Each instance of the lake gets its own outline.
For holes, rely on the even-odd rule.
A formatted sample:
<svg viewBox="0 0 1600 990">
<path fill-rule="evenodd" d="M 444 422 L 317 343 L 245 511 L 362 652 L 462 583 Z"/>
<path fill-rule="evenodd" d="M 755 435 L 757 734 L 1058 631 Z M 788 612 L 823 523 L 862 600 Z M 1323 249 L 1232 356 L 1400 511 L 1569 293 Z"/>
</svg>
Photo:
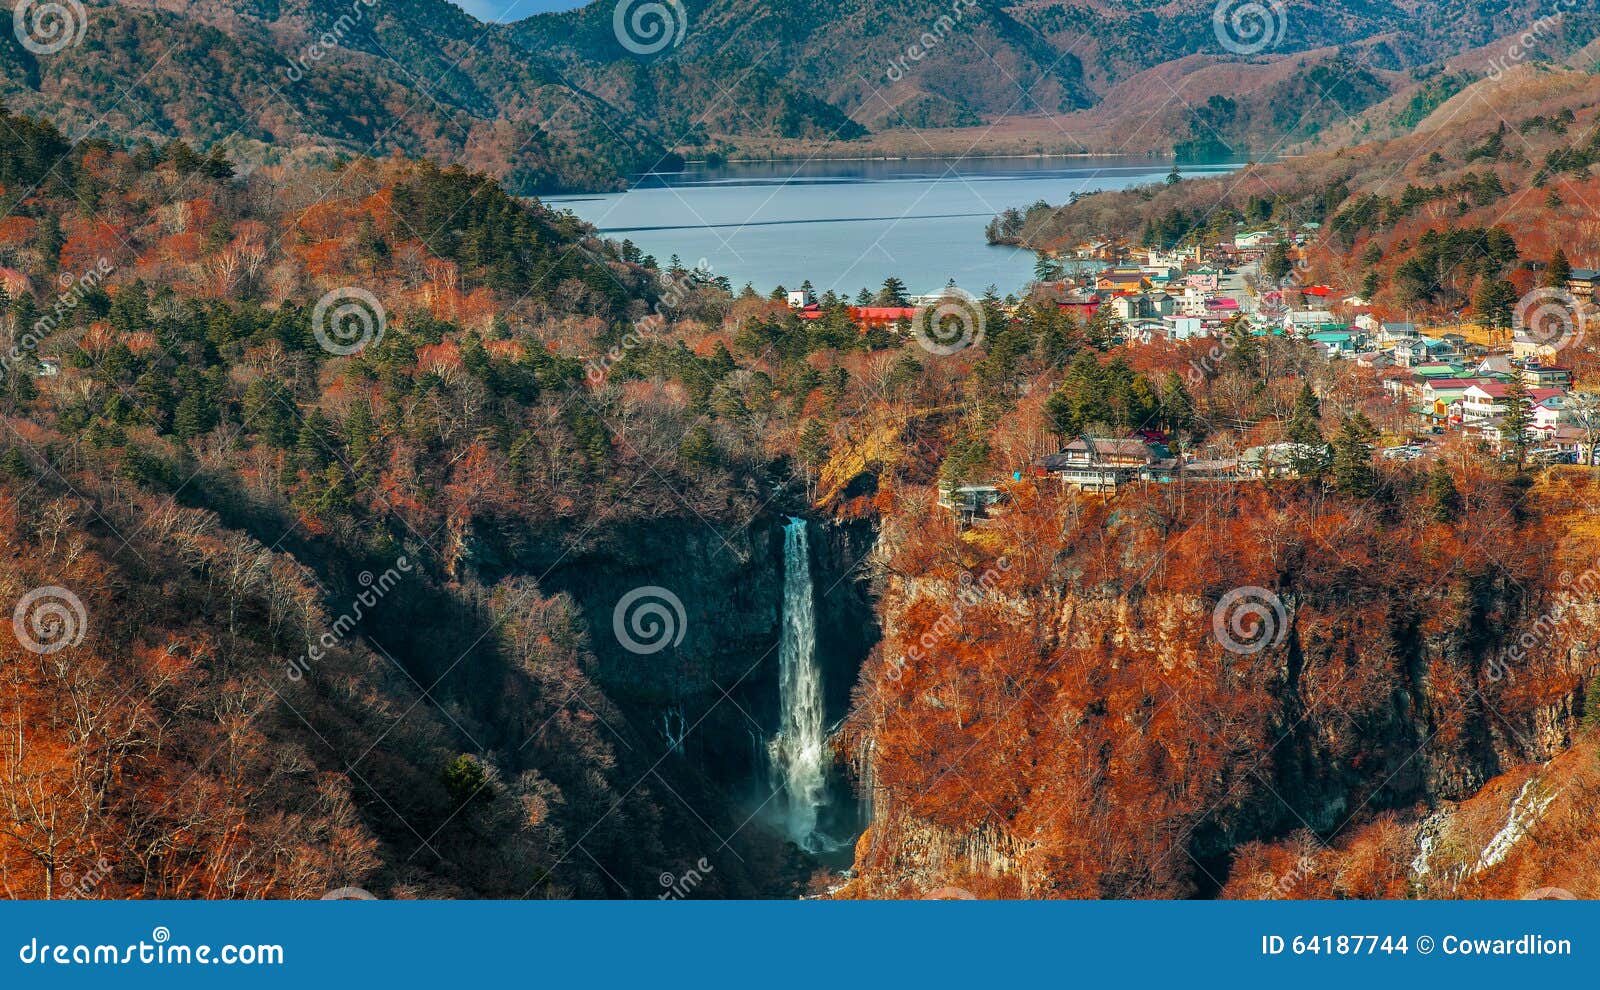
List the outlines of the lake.
<svg viewBox="0 0 1600 990">
<path fill-rule="evenodd" d="M 646 175 L 625 193 L 549 197 L 545 202 L 594 224 L 610 239 L 632 241 L 663 264 L 675 253 L 687 267 L 704 258 L 713 274 L 726 276 L 736 289 L 749 282 L 764 294 L 780 284 L 793 288 L 809 277 L 819 294 L 831 289 L 853 295 L 863 287 L 876 289 L 891 275 L 900 277 L 914 294 L 935 292 L 953 278 L 960 287 L 979 294 L 993 284 L 1002 295 L 1020 289 L 1031 279 L 1035 258 L 1031 251 L 987 245 L 984 230 L 996 213 L 1042 200 L 1059 205 L 1075 193 L 1122 188 L 1164 179 L 1172 166 L 1143 159 L 1087 158 L 977 158 L 900 161 L 744 163 Z M 1229 171 L 1236 166 L 1186 167 L 1186 175 Z"/>
</svg>

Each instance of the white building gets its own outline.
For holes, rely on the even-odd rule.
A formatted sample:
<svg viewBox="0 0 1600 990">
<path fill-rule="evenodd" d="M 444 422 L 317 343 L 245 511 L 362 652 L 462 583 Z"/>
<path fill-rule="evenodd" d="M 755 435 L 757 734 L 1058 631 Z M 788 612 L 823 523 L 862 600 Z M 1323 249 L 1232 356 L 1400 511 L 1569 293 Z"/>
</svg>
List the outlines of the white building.
<svg viewBox="0 0 1600 990">
<path fill-rule="evenodd" d="M 1287 312 L 1284 319 L 1284 330 L 1291 334 L 1298 332 L 1307 332 L 1320 327 L 1339 324 L 1336 318 L 1331 312 L 1324 310 L 1300 310 Z"/>
<path fill-rule="evenodd" d="M 1197 316 L 1170 316 L 1165 318 L 1169 340 L 1183 341 L 1204 335 L 1203 320 Z"/>
</svg>

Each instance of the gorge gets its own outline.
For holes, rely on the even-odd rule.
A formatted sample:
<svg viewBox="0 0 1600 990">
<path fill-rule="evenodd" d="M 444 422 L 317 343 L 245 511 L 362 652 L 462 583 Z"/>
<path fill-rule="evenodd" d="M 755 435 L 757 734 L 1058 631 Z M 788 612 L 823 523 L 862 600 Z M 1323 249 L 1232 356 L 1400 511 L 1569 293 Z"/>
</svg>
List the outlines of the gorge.
<svg viewBox="0 0 1600 990">
<path fill-rule="evenodd" d="M 621 531 L 561 559 L 541 582 L 548 591 L 570 594 L 585 618 L 597 660 L 596 684 L 623 714 L 628 726 L 617 725 L 642 760 L 635 774 L 662 779 L 689 809 L 685 856 L 708 842 L 719 870 L 699 896 L 796 896 L 803 878 L 818 866 L 847 867 L 862 820 L 854 784 L 828 733 L 845 718 L 861 666 L 879 637 L 867 560 L 875 539 L 875 525 L 763 514 L 741 529 L 713 527 L 699 519 L 660 520 Z M 659 587 L 680 598 L 684 611 L 682 643 L 647 657 L 630 652 L 612 632 L 613 609 L 630 588 Z M 520 561 L 516 566 L 538 573 L 550 566 L 539 556 Z"/>
</svg>

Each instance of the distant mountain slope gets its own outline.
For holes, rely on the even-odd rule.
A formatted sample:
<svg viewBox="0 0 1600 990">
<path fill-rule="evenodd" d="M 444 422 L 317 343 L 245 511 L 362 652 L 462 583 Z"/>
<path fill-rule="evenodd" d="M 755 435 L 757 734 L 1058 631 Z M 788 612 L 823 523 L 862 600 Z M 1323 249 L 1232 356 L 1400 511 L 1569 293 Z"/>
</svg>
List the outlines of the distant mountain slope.
<svg viewBox="0 0 1600 990">
<path fill-rule="evenodd" d="M 1084 85 L 1078 60 L 1019 23 L 999 4 L 920 0 L 889 3 L 882 0 L 801 0 L 779 4 L 741 0 L 689 0 L 682 8 L 685 13 L 681 44 L 661 49 L 658 61 L 689 63 L 724 57 L 755 65 L 843 109 L 865 127 L 898 126 L 903 116 L 921 127 L 972 123 L 980 117 L 1008 113 L 1058 113 L 1090 105 L 1093 95 Z M 596 3 L 576 11 L 532 17 L 515 25 L 514 35 L 532 51 L 555 56 L 589 72 L 629 54 L 618 44 L 613 4 Z"/>
<path fill-rule="evenodd" d="M 1600 268 L 1600 225 L 1593 219 L 1600 192 L 1600 74 L 1526 63 L 1471 83 L 1419 114 L 1405 135 L 1247 168 L 1222 179 L 1187 179 L 1169 186 L 1092 194 L 1063 206 L 1008 211 L 991 230 L 997 238 L 1048 251 L 1068 248 L 1096 238 L 1121 237 L 1136 245 L 1169 246 L 1231 238 L 1240 230 L 1271 224 L 1308 231 L 1298 279 L 1360 294 L 1382 313 L 1508 326 L 1512 302 L 1536 286 L 1537 270 L 1560 249 L 1574 268 Z M 1567 367 L 1592 368 L 1599 359 L 1588 345 L 1565 349 L 1560 358 Z"/>
<path fill-rule="evenodd" d="M 81 38 L 56 53 L 35 52 L 12 33 L 0 33 L 0 99 L 15 109 L 49 114 L 77 136 L 223 143 L 235 159 L 256 164 L 357 155 L 427 155 L 484 169 L 524 193 L 620 188 L 640 171 L 711 153 L 783 155 L 1081 150 L 1232 158 L 1307 141 L 1347 141 L 1384 126 L 1403 132 L 1469 80 L 1495 70 L 1506 46 L 1531 33 L 1538 50 L 1568 54 L 1593 41 L 1595 14 L 1569 12 L 1554 20 L 1537 0 L 1267 3 L 1264 23 L 1225 3 L 1220 27 L 1210 6 L 1143 0 L 901 0 L 685 0 L 677 6 L 618 0 L 505 25 L 485 25 L 444 0 L 89 0 Z M 969 139 L 942 130 L 977 127 Z M 1450 75 L 1435 73 L 1451 57 Z"/>
<path fill-rule="evenodd" d="M 628 174 L 657 162 L 665 152 L 648 128 L 594 96 L 570 87 L 538 60 L 508 44 L 500 28 L 486 28 L 445 0 L 385 0 L 379 3 L 339 0 L 161 0 L 157 3 L 127 1 L 89 6 L 81 40 L 56 53 L 33 53 L 8 31 L 0 34 L 0 98 L 13 108 L 51 114 L 75 135 L 162 141 L 177 136 L 204 145 L 219 141 L 244 160 L 275 161 L 340 154 L 424 154 L 483 167 L 525 191 L 620 186 Z"/>
<path fill-rule="evenodd" d="M 1005 118 L 1037 117 L 1042 131 L 1096 150 L 1117 150 L 1130 141 L 1145 150 L 1216 154 L 1250 143 L 1261 146 L 1305 140 L 1415 85 L 1401 73 L 1537 27 L 1541 43 L 1578 47 L 1540 19 L 1552 12 L 1536 0 L 1423 2 L 1418 0 L 1195 4 L 1156 0 L 1018 0 L 867 0 L 768 2 L 757 0 L 685 0 L 674 8 L 625 0 L 523 19 L 510 32 L 530 52 L 558 63 L 569 78 L 627 109 L 679 123 L 687 110 L 691 124 L 662 139 L 692 155 L 720 137 L 734 145 L 750 137 L 800 136 L 794 122 L 774 128 L 771 115 L 747 114 L 731 93 L 744 79 L 736 67 L 749 66 L 767 89 L 786 85 L 821 102 L 810 107 L 786 92 L 787 103 L 817 123 L 806 137 L 852 136 L 837 124 L 843 114 L 871 131 L 969 126 Z M 1107 133 L 1080 136 L 1085 125 Z"/>
</svg>

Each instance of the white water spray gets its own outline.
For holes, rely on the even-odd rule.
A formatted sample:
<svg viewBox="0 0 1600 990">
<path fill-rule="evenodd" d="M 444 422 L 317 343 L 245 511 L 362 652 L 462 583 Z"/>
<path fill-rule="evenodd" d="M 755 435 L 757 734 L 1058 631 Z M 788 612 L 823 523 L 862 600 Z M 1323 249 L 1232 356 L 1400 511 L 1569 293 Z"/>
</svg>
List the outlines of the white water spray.
<svg viewBox="0 0 1600 990">
<path fill-rule="evenodd" d="M 829 839 L 817 831 L 819 811 L 827 801 L 824 713 L 821 673 L 816 660 L 816 633 L 814 599 L 806 521 L 792 518 L 785 530 L 785 564 L 780 667 L 780 730 L 769 746 L 777 783 L 786 802 L 785 828 L 791 839 L 812 853 L 829 847 Z"/>
</svg>

